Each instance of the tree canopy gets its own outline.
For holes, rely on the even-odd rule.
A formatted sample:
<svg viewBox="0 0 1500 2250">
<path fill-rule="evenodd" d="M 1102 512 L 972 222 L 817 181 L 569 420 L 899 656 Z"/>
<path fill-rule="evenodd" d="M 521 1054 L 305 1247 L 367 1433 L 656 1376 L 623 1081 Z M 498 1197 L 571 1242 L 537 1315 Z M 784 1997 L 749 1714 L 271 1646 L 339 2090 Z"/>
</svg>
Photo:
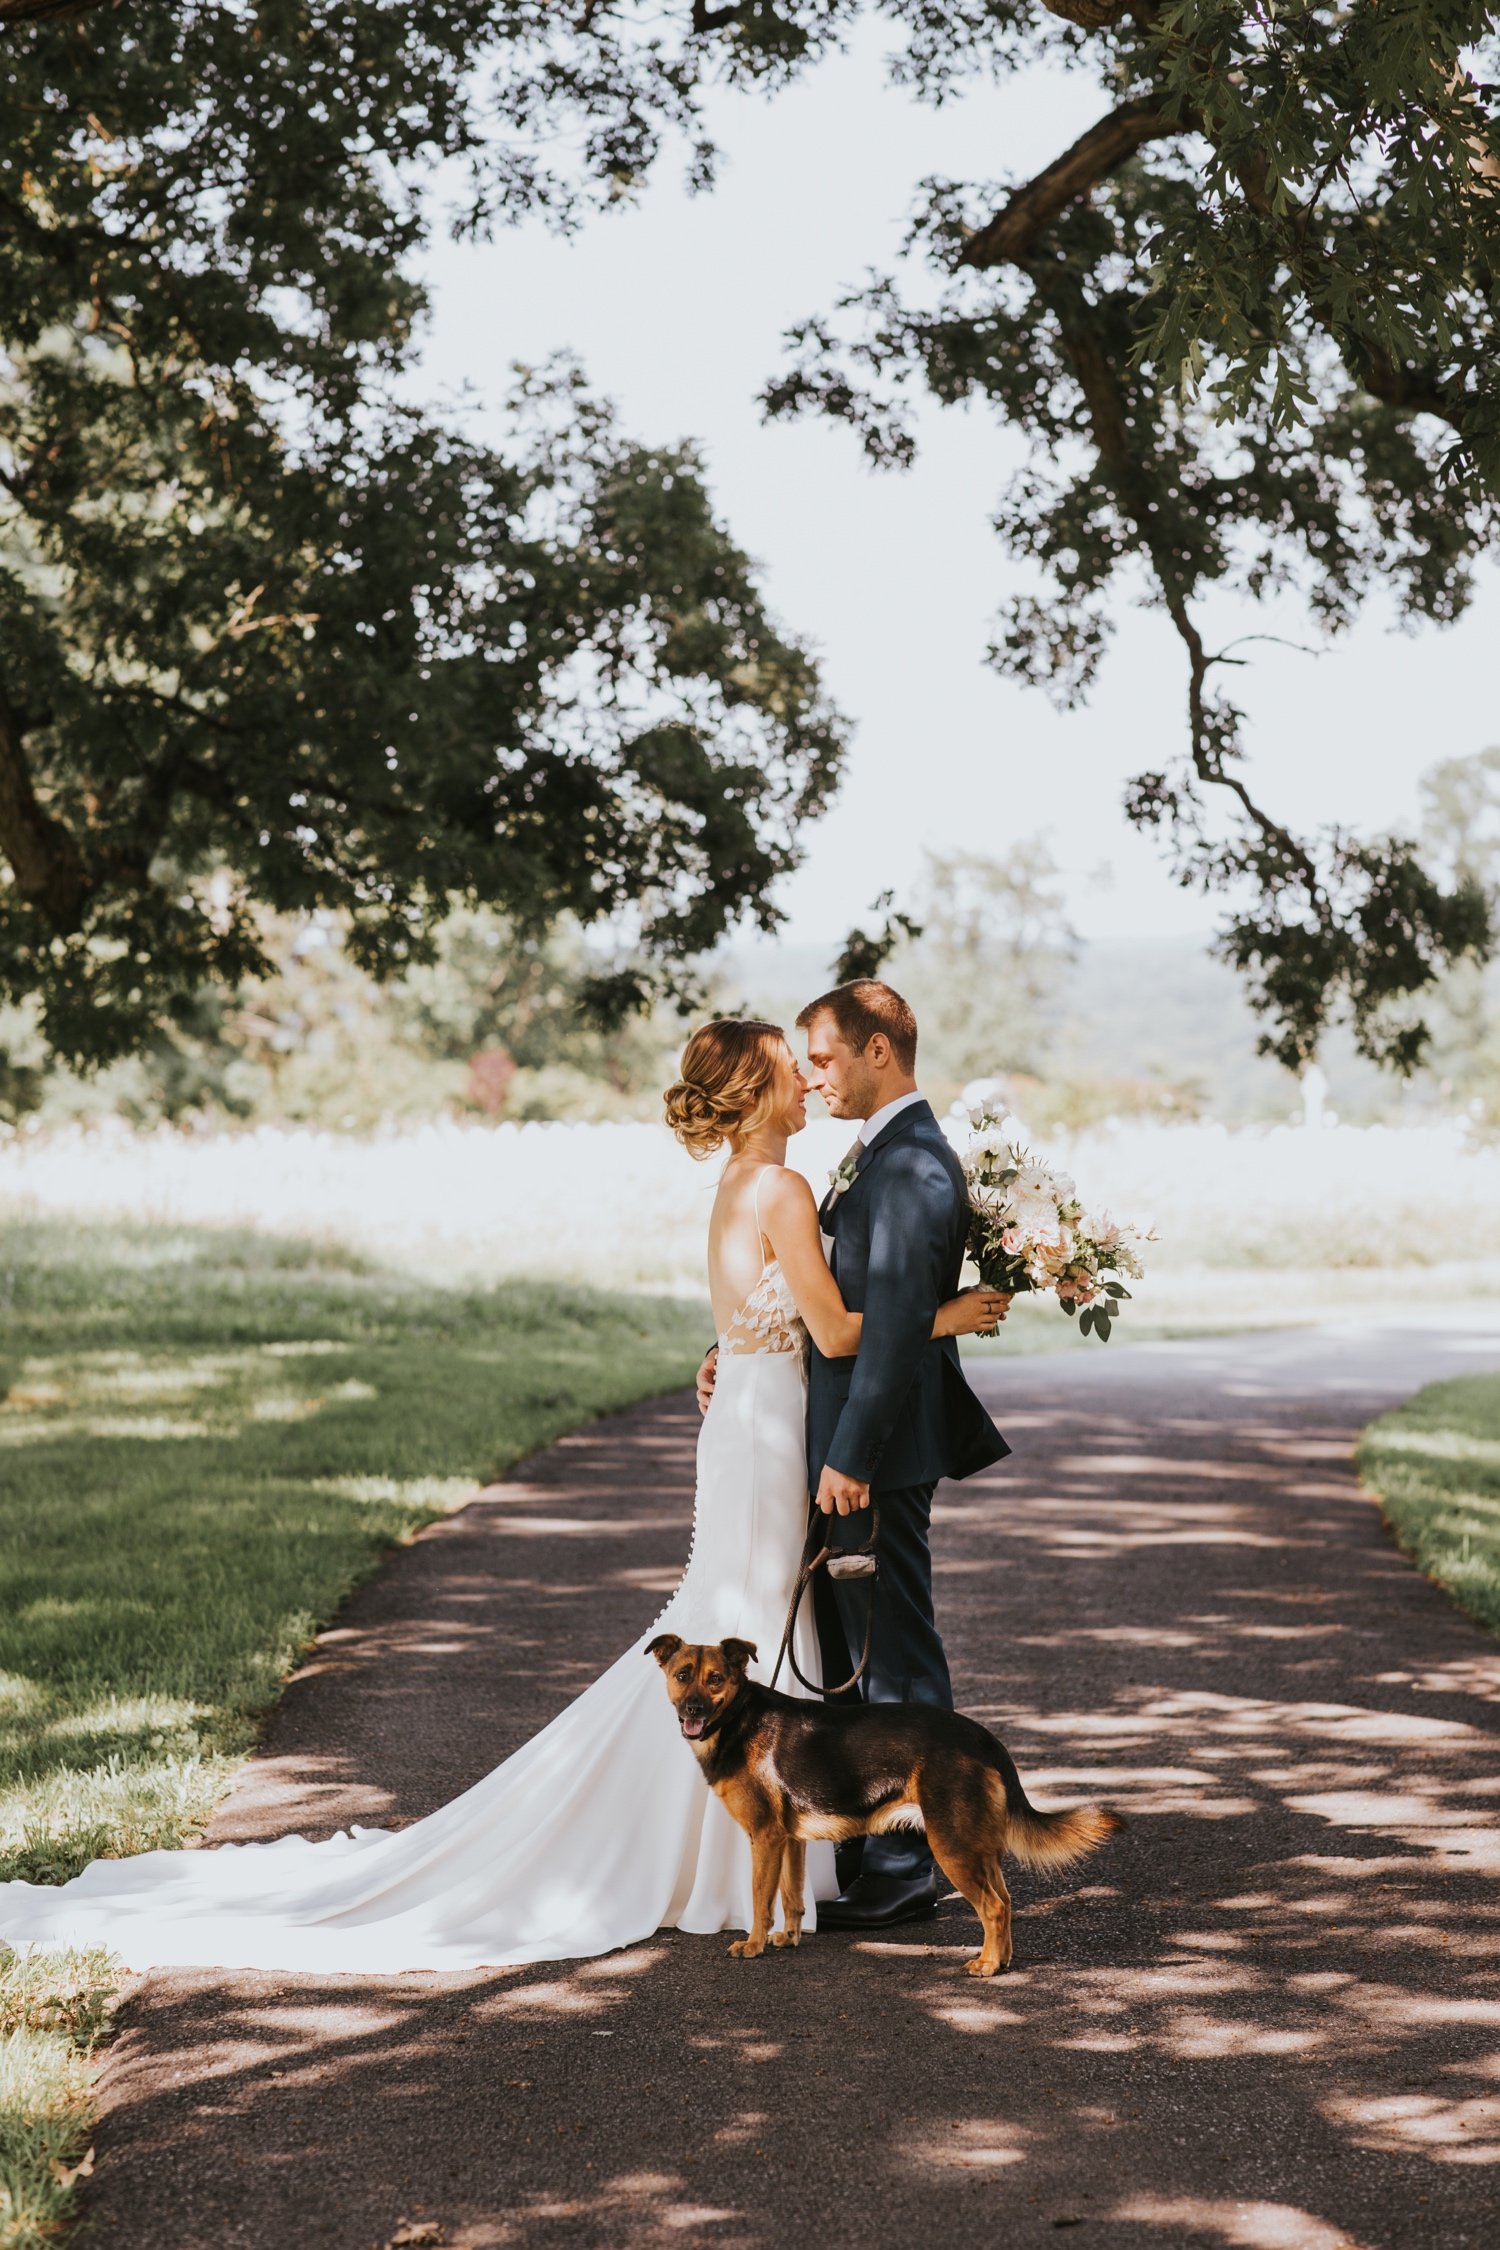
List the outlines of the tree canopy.
<svg viewBox="0 0 1500 2250">
<path fill-rule="evenodd" d="M 424 225 L 421 166 L 478 149 L 473 70 L 495 31 L 478 0 L 430 6 L 306 4 L 107 11 L 12 31 L 5 40 L 0 203 L 0 997 L 39 1005 L 52 1052 L 86 1062 L 130 1050 L 201 991 L 265 969 L 264 915 L 337 909 L 359 964 L 389 974 L 421 959 L 456 901 L 501 906 L 524 934 L 568 915 L 639 941 L 601 969 L 591 997 L 619 1010 L 746 915 L 773 923 L 766 895 L 836 780 L 841 737 L 808 655 L 769 618 L 748 561 L 715 518 L 693 452 L 632 444 L 567 367 L 521 379 L 503 452 L 412 406 L 398 388 L 423 300 L 407 269 Z"/>
<path fill-rule="evenodd" d="M 1300 598 L 1312 629 L 1336 633 L 1380 587 L 1412 618 L 1447 623 L 1464 610 L 1500 496 L 1500 366 L 1494 343 L 1500 174 L 1495 21 L 1484 0 L 558 0 L 185 0 L 174 9 L 46 8 L 44 20 L 10 33 L 0 278 L 0 320 L 22 349 L 27 396 L 112 381 L 141 404 L 139 427 L 115 399 L 90 406 L 117 481 L 150 451 L 144 402 L 168 386 L 184 400 L 175 447 L 198 412 L 202 490 L 273 421 L 290 464 L 377 493 L 369 389 L 402 356 L 420 305 L 405 262 L 424 221 L 411 167 L 439 154 L 466 162 L 465 226 L 542 211 L 564 227 L 635 192 L 667 149 L 684 148 L 695 185 L 713 182 L 704 98 L 717 87 L 774 96 L 873 18 L 887 25 L 897 81 L 930 103 L 1053 63 L 1098 81 L 1099 119 L 1034 178 L 921 182 L 901 269 L 807 320 L 765 396 L 772 413 L 820 412 L 850 423 L 876 463 L 911 460 L 910 397 L 982 401 L 1031 443 L 1031 465 L 999 499 L 999 535 L 1034 571 L 1034 589 L 1002 613 L 990 655 L 1000 670 L 1074 702 L 1094 681 L 1124 601 L 1143 601 L 1169 618 L 1184 651 L 1182 751 L 1133 781 L 1126 811 L 1161 834 L 1182 879 L 1227 897 L 1222 949 L 1245 972 L 1272 1051 L 1295 1066 L 1343 1011 L 1365 1053 L 1409 1069 L 1427 1040 L 1420 998 L 1451 963 L 1489 949 L 1489 905 L 1468 873 L 1434 874 L 1411 839 L 1306 832 L 1253 789 L 1227 675 L 1244 657 L 1205 638 L 1204 607 L 1220 589 Z M 771 662 L 756 619 L 754 720 L 774 752 L 744 816 L 813 810 L 832 770 L 831 732 L 804 660 L 782 643 Z M 315 602 L 288 574 L 220 624 L 238 648 L 293 645 Z M 27 739 L 49 759 L 21 829 L 98 821 L 48 722 Z M 463 620 L 436 598 L 456 701 L 474 670 L 468 518 L 451 575 Z M 136 634 L 91 708 L 117 710 L 177 677 Z M 76 565 L 117 564 L 115 541 L 145 548 L 151 507 L 112 533 L 79 501 Z M 39 611 L 63 568 L 27 517 L 17 533 Z M 364 624 L 423 637 L 429 596 L 414 583 Z M 566 628 L 592 649 L 593 543 L 582 535 L 568 550 L 589 598 Z M 27 425 L 33 476 L 66 477 L 46 413 Z M 593 525 L 587 450 L 572 453 L 571 525 Z M 633 666 L 656 587 L 609 647 Z M 728 877 L 736 899 L 774 869 L 775 850 Z M 666 920 L 671 942 L 707 933 L 705 909 Z M 700 712 L 687 762 L 701 778 L 712 759 Z M 9 783 L 0 783 L 0 836 L 17 833 Z M 247 601 L 263 575 L 259 552 L 236 597 Z"/>
<path fill-rule="evenodd" d="M 999 500 L 998 533 L 1035 571 L 1035 589 L 1004 611 L 989 655 L 999 669 L 1073 703 L 1090 689 L 1126 599 L 1164 612 L 1184 649 L 1183 751 L 1133 781 L 1126 811 L 1163 836 L 1182 881 L 1229 896 L 1222 949 L 1245 972 L 1272 1051 L 1294 1066 L 1313 1051 L 1331 1015 L 1348 1013 L 1363 1051 L 1405 1069 L 1421 1056 L 1427 1027 L 1413 1003 L 1453 961 L 1488 950 L 1490 913 L 1477 885 L 1434 877 L 1409 838 L 1302 833 L 1295 816 L 1262 804 L 1247 775 L 1240 714 L 1222 684 L 1244 656 L 1204 638 L 1203 603 L 1219 589 L 1300 597 L 1312 629 L 1334 634 L 1382 587 L 1409 618 L 1450 622 L 1470 600 L 1474 561 L 1495 535 L 1500 476 L 1500 366 L 1495 333 L 1500 174 L 1494 15 L 1482 0 L 862 0 L 762 0 L 662 9 L 644 0 L 595 0 L 575 10 L 516 4 L 502 106 L 512 137 L 495 194 L 566 218 L 635 186 L 673 132 L 688 137 L 694 178 L 711 180 L 714 154 L 699 122 L 709 86 L 772 92 L 816 64 L 865 16 L 886 21 L 897 82 L 931 103 L 1052 61 L 1099 82 L 1099 120 L 1031 180 L 921 182 L 902 269 L 806 322 L 765 395 L 773 414 L 823 413 L 852 424 L 873 462 L 902 466 L 914 452 L 907 399 L 980 400 L 1031 442 L 1032 464 Z M 554 149 L 583 150 L 576 169 L 546 161 Z"/>
</svg>

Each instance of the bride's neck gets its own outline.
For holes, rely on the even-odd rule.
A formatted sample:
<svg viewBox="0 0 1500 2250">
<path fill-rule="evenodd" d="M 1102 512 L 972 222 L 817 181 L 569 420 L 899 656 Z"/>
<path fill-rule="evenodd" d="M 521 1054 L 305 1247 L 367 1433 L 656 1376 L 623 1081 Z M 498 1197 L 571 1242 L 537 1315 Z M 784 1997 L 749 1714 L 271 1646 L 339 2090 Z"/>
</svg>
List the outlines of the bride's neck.
<svg viewBox="0 0 1500 2250">
<path fill-rule="evenodd" d="M 786 1132 L 778 1132 L 770 1128 L 760 1128 L 731 1144 L 731 1162 L 782 1165 L 785 1161 L 788 1138 Z"/>
</svg>

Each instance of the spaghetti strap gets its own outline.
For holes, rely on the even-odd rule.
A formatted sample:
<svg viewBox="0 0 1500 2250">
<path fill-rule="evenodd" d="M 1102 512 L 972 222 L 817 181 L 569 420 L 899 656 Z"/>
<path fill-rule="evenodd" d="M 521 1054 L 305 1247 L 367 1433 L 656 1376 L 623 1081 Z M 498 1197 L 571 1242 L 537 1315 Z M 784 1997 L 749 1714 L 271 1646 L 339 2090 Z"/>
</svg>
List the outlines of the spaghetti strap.
<svg viewBox="0 0 1500 2250">
<path fill-rule="evenodd" d="M 760 1220 L 760 1192 L 765 1177 L 774 1166 L 768 1163 L 761 1168 L 755 1182 L 752 1199 L 752 1211 L 757 1230 L 757 1247 L 762 1259 L 762 1274 L 773 1260 L 767 1259 L 765 1253 L 768 1241 Z"/>
</svg>

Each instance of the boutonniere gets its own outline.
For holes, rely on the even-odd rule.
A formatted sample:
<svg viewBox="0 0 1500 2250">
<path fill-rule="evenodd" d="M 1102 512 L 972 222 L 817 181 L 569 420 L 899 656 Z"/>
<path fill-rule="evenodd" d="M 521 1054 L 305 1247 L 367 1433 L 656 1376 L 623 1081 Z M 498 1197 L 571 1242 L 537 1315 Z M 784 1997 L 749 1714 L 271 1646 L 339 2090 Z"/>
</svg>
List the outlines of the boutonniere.
<svg viewBox="0 0 1500 2250">
<path fill-rule="evenodd" d="M 852 1186 L 858 1170 L 858 1151 L 851 1150 L 837 1167 L 829 1173 L 830 1189 L 830 1200 L 836 1201 Z"/>
</svg>

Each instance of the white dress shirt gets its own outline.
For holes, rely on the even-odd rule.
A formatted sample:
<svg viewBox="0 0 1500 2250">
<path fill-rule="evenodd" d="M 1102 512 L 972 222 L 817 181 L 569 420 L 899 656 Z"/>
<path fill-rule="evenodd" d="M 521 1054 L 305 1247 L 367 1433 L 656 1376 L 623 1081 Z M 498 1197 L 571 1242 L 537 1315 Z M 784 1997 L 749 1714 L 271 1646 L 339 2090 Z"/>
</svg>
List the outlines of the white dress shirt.
<svg viewBox="0 0 1500 2250">
<path fill-rule="evenodd" d="M 860 1122 L 855 1143 L 856 1147 L 866 1144 L 891 1121 L 909 1107 L 925 1098 L 918 1090 L 896 1098 L 884 1105 L 869 1118 Z M 831 1263 L 833 1244 L 832 1234 L 820 1228 L 820 1239 L 825 1258 Z"/>
<path fill-rule="evenodd" d="M 869 1118 L 861 1122 L 857 1137 L 860 1143 L 867 1144 L 896 1117 L 909 1107 L 924 1100 L 921 1091 L 912 1091 L 885 1104 Z"/>
</svg>

